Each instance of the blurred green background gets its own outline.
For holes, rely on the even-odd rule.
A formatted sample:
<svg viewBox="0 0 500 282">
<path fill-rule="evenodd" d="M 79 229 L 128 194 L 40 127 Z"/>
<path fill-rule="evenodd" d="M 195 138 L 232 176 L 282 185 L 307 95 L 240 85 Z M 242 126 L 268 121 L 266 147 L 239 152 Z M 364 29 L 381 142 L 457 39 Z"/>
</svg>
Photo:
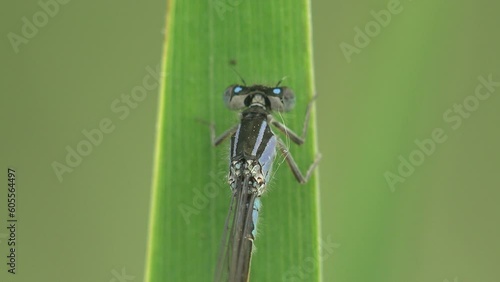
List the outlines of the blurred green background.
<svg viewBox="0 0 500 282">
<path fill-rule="evenodd" d="M 323 255 L 324 281 L 429 281 L 498 281 L 500 276 L 499 178 L 500 158 L 500 88 L 497 84 L 479 91 L 492 94 L 483 100 L 473 99 L 481 77 L 500 82 L 499 4 L 488 1 L 466 2 L 418 0 L 401 2 L 364 0 L 355 2 L 312 1 L 317 102 L 319 145 L 324 157 L 320 166 L 322 238 L 338 245 L 332 252 Z M 7 275 L 3 260 L 0 269 L 0 281 L 118 281 L 126 275 L 128 281 L 143 281 L 148 211 L 151 183 L 157 90 L 151 90 L 140 103 L 127 105 L 122 96 L 131 92 L 160 62 L 166 7 L 165 1 L 127 2 L 66 1 L 36 31 L 25 30 L 31 36 L 15 48 L 11 43 L 13 34 L 23 35 L 23 16 L 31 20 L 43 8 L 35 1 L 21 3 L 7 2 L 1 4 L 0 79 L 2 98 L 0 106 L 2 140 L 0 151 L 5 184 L 7 167 L 16 168 L 18 191 L 18 275 Z M 114 129 L 70 172 L 63 174 L 61 183 L 52 168 L 53 162 L 65 163 L 68 146 L 74 148 L 85 138 L 82 131 L 98 128 L 103 119 L 109 119 Z M 429 139 L 436 128 L 441 128 L 448 139 L 419 161 L 416 140 Z M 402 159 L 409 160 L 413 155 L 420 163 L 404 181 L 389 185 L 384 174 L 390 172 L 396 175 Z M 5 185 L 0 193 L 0 226 L 5 226 L 7 190 Z M 0 228 L 0 258 L 7 255 L 6 228 Z M 340 45 L 349 47 L 353 53 L 346 57 Z M 126 106 L 129 114 L 116 111 L 116 106 Z M 372 34 L 363 38 L 356 28 Z M 393 11 L 389 20 L 381 10 Z M 463 113 L 458 107 L 465 102 Z M 383 24 L 374 23 L 377 16 Z"/>
</svg>

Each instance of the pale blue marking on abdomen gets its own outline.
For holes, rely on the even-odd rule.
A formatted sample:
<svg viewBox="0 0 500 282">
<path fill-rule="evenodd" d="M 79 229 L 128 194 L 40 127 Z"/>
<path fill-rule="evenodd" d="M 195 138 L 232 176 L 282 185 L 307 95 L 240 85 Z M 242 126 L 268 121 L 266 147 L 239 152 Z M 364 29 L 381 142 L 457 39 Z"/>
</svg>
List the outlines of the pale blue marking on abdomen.
<svg viewBox="0 0 500 282">
<path fill-rule="evenodd" d="M 258 220 L 259 213 L 261 206 L 261 204 L 260 197 L 257 197 L 254 202 L 252 214 L 253 229 L 251 233 L 254 239 L 256 237 Z"/>
</svg>

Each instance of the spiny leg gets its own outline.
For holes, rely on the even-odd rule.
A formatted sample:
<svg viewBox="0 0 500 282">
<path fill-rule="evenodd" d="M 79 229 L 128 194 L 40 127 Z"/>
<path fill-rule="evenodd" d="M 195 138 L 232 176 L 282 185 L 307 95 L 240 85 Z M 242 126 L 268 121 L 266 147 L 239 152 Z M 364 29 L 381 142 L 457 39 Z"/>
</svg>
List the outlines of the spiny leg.
<svg viewBox="0 0 500 282">
<path fill-rule="evenodd" d="M 213 122 L 209 122 L 202 120 L 198 120 L 199 122 L 204 124 L 208 126 L 210 130 L 210 132 L 211 142 L 213 146 L 218 146 L 236 131 L 239 125 L 240 124 L 237 124 L 232 127 L 228 129 L 220 135 L 216 137 L 216 132 L 215 125 Z"/>
<path fill-rule="evenodd" d="M 292 171 L 292 172 L 299 183 L 303 184 L 307 182 L 312 174 L 312 173 L 319 163 L 321 159 L 321 154 L 318 154 L 313 162 L 309 167 L 307 171 L 305 176 L 303 175 L 294 159 L 293 158 L 291 154 L 286 147 L 282 140 L 278 140 L 278 148 L 284 156 L 287 163 Z"/>
<path fill-rule="evenodd" d="M 314 95 L 308 104 L 307 108 L 301 136 L 294 132 L 283 124 L 278 121 L 271 115 L 268 116 L 269 123 L 271 123 L 288 137 L 295 143 L 299 145 L 301 145 L 304 143 L 309 124 L 310 114 L 312 108 L 312 104 L 313 104 L 317 96 L 318 95 Z"/>
</svg>

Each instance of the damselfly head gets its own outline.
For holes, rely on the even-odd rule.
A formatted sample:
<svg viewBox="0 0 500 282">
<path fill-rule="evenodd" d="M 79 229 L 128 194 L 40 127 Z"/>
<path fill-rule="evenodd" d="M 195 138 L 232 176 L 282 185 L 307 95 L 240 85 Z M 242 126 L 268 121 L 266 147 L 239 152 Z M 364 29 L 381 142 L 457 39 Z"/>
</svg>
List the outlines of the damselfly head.
<svg viewBox="0 0 500 282">
<path fill-rule="evenodd" d="M 226 90 L 224 94 L 224 101 L 227 107 L 232 110 L 239 110 L 253 106 L 259 106 L 264 108 L 269 111 L 287 112 L 294 108 L 295 102 L 295 97 L 292 90 L 286 87 L 270 87 L 259 85 L 246 86 L 240 85 L 231 85 Z"/>
</svg>

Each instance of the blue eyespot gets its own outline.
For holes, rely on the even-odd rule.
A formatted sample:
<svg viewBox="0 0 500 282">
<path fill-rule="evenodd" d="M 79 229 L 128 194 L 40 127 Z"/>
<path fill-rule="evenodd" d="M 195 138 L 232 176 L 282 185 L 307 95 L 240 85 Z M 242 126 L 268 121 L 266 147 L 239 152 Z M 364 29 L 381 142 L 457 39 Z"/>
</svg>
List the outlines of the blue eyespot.
<svg viewBox="0 0 500 282">
<path fill-rule="evenodd" d="M 236 86 L 233 91 L 235 94 L 236 94 L 242 91 L 242 87 L 238 86 Z"/>
<path fill-rule="evenodd" d="M 273 93 L 277 95 L 281 93 L 281 89 L 279 88 L 274 88 L 273 91 Z"/>
</svg>

